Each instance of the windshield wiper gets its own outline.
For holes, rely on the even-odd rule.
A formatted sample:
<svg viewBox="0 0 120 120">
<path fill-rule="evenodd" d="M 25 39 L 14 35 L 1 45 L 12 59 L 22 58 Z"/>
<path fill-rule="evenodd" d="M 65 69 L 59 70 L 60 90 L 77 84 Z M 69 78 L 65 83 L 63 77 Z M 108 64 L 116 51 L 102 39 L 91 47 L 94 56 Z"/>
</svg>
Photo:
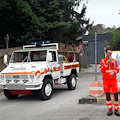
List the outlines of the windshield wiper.
<svg viewBox="0 0 120 120">
<path fill-rule="evenodd" d="M 23 60 L 21 64 L 23 64 L 27 58 L 27 55 Z"/>
</svg>

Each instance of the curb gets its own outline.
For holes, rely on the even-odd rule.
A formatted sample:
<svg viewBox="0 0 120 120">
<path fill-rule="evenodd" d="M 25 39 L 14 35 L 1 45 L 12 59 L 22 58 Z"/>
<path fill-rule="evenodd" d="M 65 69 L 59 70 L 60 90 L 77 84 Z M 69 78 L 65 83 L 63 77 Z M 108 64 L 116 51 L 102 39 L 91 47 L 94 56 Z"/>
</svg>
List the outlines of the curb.
<svg viewBox="0 0 120 120">
<path fill-rule="evenodd" d="M 79 100 L 79 104 L 104 104 L 105 102 L 105 100 L 103 96 L 101 97 L 95 97 L 91 95 L 86 95 L 88 96 L 85 96 L 80 99 Z"/>
<path fill-rule="evenodd" d="M 106 101 L 105 94 L 104 94 L 99 97 L 95 97 L 91 95 L 88 95 L 84 97 L 83 96 L 80 100 L 79 98 L 79 104 L 106 104 Z M 113 94 L 111 94 L 112 102 L 114 102 Z M 119 101 L 120 103 L 120 93 L 118 97 Z"/>
</svg>

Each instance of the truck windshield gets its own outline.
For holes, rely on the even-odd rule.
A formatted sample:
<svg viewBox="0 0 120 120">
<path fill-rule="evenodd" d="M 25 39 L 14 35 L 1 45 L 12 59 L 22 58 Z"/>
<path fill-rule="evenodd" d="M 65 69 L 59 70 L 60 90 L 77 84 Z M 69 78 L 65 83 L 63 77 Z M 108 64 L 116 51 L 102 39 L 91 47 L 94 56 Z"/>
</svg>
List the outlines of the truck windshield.
<svg viewBox="0 0 120 120">
<path fill-rule="evenodd" d="M 45 50 L 41 51 L 31 51 L 30 54 L 30 58 L 31 62 L 38 61 L 46 61 L 46 55 L 47 51 Z"/>
<path fill-rule="evenodd" d="M 21 62 L 27 62 L 28 60 L 28 53 L 30 52 L 14 52 L 12 56 L 12 58 L 10 62 L 12 63 Z"/>
<path fill-rule="evenodd" d="M 29 51 L 25 52 L 14 52 L 13 54 L 10 62 L 12 63 L 23 62 L 21 63 L 25 62 L 29 62 L 40 61 L 46 61 L 46 55 L 47 51 L 45 50 L 41 51 L 30 51 L 30 53 L 29 55 Z"/>
</svg>

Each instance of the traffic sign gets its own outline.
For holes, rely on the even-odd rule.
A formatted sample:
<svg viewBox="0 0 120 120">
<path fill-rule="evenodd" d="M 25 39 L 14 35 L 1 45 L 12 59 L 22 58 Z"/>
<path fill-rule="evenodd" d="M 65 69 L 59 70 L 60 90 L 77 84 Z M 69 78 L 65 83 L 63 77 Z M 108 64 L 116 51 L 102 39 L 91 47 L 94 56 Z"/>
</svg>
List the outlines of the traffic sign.
<svg viewBox="0 0 120 120">
<path fill-rule="evenodd" d="M 89 87 L 89 91 L 91 95 L 97 97 L 102 95 L 103 93 L 103 87 L 102 83 L 98 81 L 93 81 L 95 82 L 90 83 Z"/>
</svg>

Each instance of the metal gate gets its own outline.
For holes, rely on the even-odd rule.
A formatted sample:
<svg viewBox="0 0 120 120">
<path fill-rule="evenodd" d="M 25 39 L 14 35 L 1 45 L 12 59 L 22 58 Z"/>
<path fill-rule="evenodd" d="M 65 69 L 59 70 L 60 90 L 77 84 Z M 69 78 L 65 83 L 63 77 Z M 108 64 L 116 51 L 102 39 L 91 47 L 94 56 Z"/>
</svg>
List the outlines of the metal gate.
<svg viewBox="0 0 120 120">
<path fill-rule="evenodd" d="M 83 41 L 88 41 L 88 64 L 95 64 L 95 35 L 92 34 L 90 35 L 83 36 Z M 107 34 L 98 34 L 97 37 L 97 63 L 99 64 L 102 58 L 103 60 L 104 57 L 104 41 L 107 40 L 108 42 L 109 38 L 109 34 L 105 33 Z"/>
<path fill-rule="evenodd" d="M 91 42 L 88 42 L 88 63 L 91 64 L 95 64 L 95 45 L 93 41 L 89 41 Z M 97 46 L 97 63 L 100 63 L 101 59 L 105 58 L 104 57 L 104 41 L 98 41 Z"/>
</svg>

